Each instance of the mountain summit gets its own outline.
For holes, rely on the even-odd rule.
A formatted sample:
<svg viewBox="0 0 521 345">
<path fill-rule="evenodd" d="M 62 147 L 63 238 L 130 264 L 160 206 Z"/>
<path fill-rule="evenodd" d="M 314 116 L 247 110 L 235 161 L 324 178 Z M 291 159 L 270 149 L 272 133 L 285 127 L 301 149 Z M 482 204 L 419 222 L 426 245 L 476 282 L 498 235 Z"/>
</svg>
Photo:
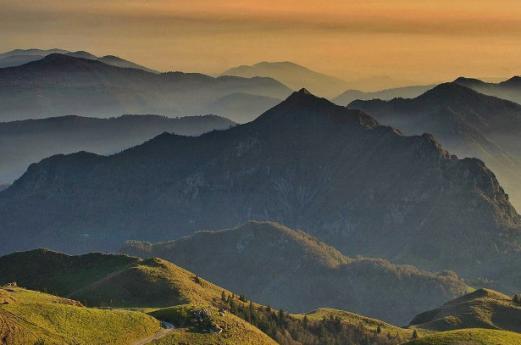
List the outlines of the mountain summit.
<svg viewBox="0 0 521 345">
<path fill-rule="evenodd" d="M 387 102 L 378 100 L 352 102 L 348 107 L 365 111 L 375 117 L 382 123 L 396 127 L 411 135 L 427 132 L 431 133 L 450 151 L 462 157 L 476 157 L 482 159 L 498 176 L 510 195 L 515 206 L 521 207 L 521 178 L 519 172 L 521 168 L 521 151 L 518 141 L 521 130 L 521 106 L 513 102 L 485 95 L 463 85 L 477 85 L 483 82 L 459 78 L 457 82 L 441 84 L 418 97 L 413 99 L 395 99 Z"/>
<path fill-rule="evenodd" d="M 141 145 L 111 156 L 79 154 L 51 157 L 31 166 L 26 173 L 9 188 L 0 193 L 0 234 L 0 251 L 5 252 L 38 246 L 75 252 L 90 250 L 112 250 L 128 239 L 155 241 L 174 239 L 201 229 L 229 228 L 252 219 L 276 221 L 311 233 L 326 243 L 334 243 L 339 250 L 347 254 L 384 257 L 403 263 L 413 262 L 422 268 L 436 270 L 452 269 L 466 277 L 484 277 L 498 280 L 499 264 L 517 262 L 515 237 L 520 228 L 519 217 L 493 174 L 481 161 L 474 159 L 460 160 L 446 151 L 429 135 L 406 137 L 393 128 L 379 125 L 373 118 L 358 110 L 347 109 L 301 91 L 294 94 L 250 123 L 196 137 L 163 134 Z"/>
</svg>

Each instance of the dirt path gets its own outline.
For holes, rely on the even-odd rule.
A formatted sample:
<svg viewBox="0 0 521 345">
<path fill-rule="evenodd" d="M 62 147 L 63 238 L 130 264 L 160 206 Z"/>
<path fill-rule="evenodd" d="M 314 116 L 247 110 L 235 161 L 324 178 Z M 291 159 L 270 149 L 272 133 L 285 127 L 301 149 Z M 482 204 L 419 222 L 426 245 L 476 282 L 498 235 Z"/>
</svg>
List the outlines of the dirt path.
<svg viewBox="0 0 521 345">
<path fill-rule="evenodd" d="M 146 345 L 153 341 L 158 340 L 168 335 L 173 332 L 175 328 L 172 324 L 165 322 L 161 322 L 161 326 L 162 328 L 154 334 L 146 338 L 137 341 L 131 344 L 132 345 Z"/>
</svg>

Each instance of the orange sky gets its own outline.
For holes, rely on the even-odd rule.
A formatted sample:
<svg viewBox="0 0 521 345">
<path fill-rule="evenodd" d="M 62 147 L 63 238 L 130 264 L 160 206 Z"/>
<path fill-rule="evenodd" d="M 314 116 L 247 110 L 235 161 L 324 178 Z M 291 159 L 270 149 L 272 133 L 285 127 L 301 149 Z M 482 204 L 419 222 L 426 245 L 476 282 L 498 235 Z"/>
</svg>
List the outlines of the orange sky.
<svg viewBox="0 0 521 345">
<path fill-rule="evenodd" d="M 92 0 L 88 1 L 66 0 L 0 0 L 0 50 L 34 47 L 43 48 L 58 47 L 73 50 L 88 50 L 96 54 L 115 54 L 161 70 L 178 70 L 217 73 L 233 65 L 254 63 L 263 60 L 289 60 L 350 80 L 387 76 L 393 78 L 394 83 L 443 81 L 461 75 L 485 77 L 504 77 L 521 73 L 521 0 L 324 0 L 320 1 L 302 0 L 255 1 L 237 0 L 218 1 L 214 0 L 169 1 L 163 0 Z M 375 88 L 387 86 L 375 81 Z"/>
</svg>

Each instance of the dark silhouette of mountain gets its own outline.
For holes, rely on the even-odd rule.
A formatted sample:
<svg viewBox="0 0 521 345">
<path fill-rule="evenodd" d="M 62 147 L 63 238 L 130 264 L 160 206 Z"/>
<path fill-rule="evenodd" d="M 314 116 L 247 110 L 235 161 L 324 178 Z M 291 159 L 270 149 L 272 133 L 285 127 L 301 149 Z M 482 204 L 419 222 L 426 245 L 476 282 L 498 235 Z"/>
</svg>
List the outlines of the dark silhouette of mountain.
<svg viewBox="0 0 521 345">
<path fill-rule="evenodd" d="M 505 330 L 515 332 L 521 332 L 521 305 L 519 300 L 513 300 L 511 297 L 495 291 L 487 289 L 480 289 L 471 293 L 448 302 L 438 308 L 419 314 L 410 322 L 410 326 L 421 329 L 425 329 L 433 331 L 442 331 L 475 328 Z"/>
<path fill-rule="evenodd" d="M 20 176 L 30 164 L 52 155 L 85 151 L 94 152 L 100 154 L 112 154 L 141 143 L 164 132 L 173 132 L 180 135 L 197 135 L 214 130 L 226 129 L 236 124 L 231 121 L 221 117 L 213 115 L 172 118 L 154 115 L 125 115 L 120 117 L 107 119 L 91 118 L 76 116 L 69 116 L 50 118 L 38 120 L 28 120 L 0 123 L 0 183 L 10 183 Z"/>
<path fill-rule="evenodd" d="M 421 85 L 417 86 L 411 86 L 395 88 L 380 90 L 381 91 L 366 92 L 358 90 L 348 90 L 333 99 L 333 102 L 339 105 L 347 105 L 356 100 L 370 100 L 374 99 L 389 100 L 396 98 L 414 98 L 433 88 L 435 85 Z"/>
<path fill-rule="evenodd" d="M 39 60 L 51 54 L 62 54 L 74 57 L 100 61 L 107 64 L 119 67 L 139 69 L 154 73 L 159 73 L 156 71 L 148 68 L 118 57 L 110 55 L 99 57 L 85 51 L 80 51 L 72 52 L 61 49 L 51 49 L 47 50 L 37 49 L 16 49 L 14 50 L 0 54 L 0 68 L 19 66 L 30 62 Z"/>
<path fill-rule="evenodd" d="M 224 72 L 222 75 L 230 75 L 244 77 L 253 77 L 257 76 L 264 77 L 269 77 L 281 81 L 282 83 L 295 90 L 305 88 L 316 94 L 327 97 L 332 97 L 337 95 L 347 87 L 347 83 L 343 80 L 311 70 L 303 66 L 290 62 L 261 62 L 254 65 L 244 65 L 232 68 Z"/>
<path fill-rule="evenodd" d="M 96 60 L 78 58 L 60 54 L 51 54 L 40 60 L 31 62 L 22 66 L 0 69 L 0 99 L 2 103 L 0 110 L 0 120 L 15 120 L 29 118 L 37 118 L 72 114 L 101 117 L 125 113 L 186 114 L 216 113 L 211 110 L 211 104 L 224 96 L 240 92 L 263 96 L 279 98 L 287 96 L 291 91 L 275 80 L 267 78 L 212 77 L 200 74 L 175 72 L 156 74 L 136 69 L 115 67 Z"/>
<path fill-rule="evenodd" d="M 515 76 L 511 78 L 502 82 L 496 83 L 485 82 L 478 79 L 472 78 L 461 77 L 457 78 L 454 82 L 458 84 L 472 89 L 476 91 L 484 94 L 501 98 L 515 102 L 521 104 L 521 76 Z"/>
<path fill-rule="evenodd" d="M 229 228 L 252 219 L 276 221 L 308 232 L 350 256 L 360 255 L 387 258 L 399 263 L 413 263 L 420 268 L 435 271 L 450 269 L 467 278 L 481 278 L 502 282 L 502 288 L 513 288 L 516 274 L 502 275 L 519 261 L 519 242 L 520 218 L 493 174 L 479 159 L 458 159 L 446 151 L 429 135 L 406 137 L 393 128 L 381 126 L 371 117 L 360 111 L 347 109 L 300 90 L 250 123 L 196 137 L 163 134 L 141 145 L 108 157 L 84 152 L 51 157 L 29 167 L 28 171 L 9 188 L 0 193 L 0 253 L 42 246 L 72 252 L 117 248 L 125 240 L 132 239 L 152 241 L 168 240 L 200 230 Z"/>
<path fill-rule="evenodd" d="M 449 151 L 463 157 L 476 157 L 482 159 L 498 176 L 500 181 L 510 195 L 515 206 L 521 207 L 521 148 L 519 144 L 519 135 L 521 135 L 521 106 L 512 102 L 482 94 L 456 83 L 442 84 L 414 99 L 397 99 L 387 102 L 378 100 L 370 101 L 356 101 L 350 104 L 350 108 L 359 109 L 367 112 L 383 123 L 396 127 L 408 134 L 432 133 Z"/>
<path fill-rule="evenodd" d="M 142 70 L 153 73 L 158 73 L 158 71 L 139 65 L 131 61 L 129 61 L 113 55 L 108 55 L 97 58 L 97 60 L 106 64 L 118 67 L 125 68 L 141 69 Z"/>
<path fill-rule="evenodd" d="M 419 270 L 411 266 L 399 266 L 382 259 L 360 258 L 348 258 L 336 250 L 304 232 L 293 230 L 276 223 L 266 222 L 251 222 L 234 229 L 214 232 L 202 232 L 173 241 L 154 244 L 130 241 L 122 251 L 127 254 L 143 257 L 162 257 L 228 289 L 244 294 L 257 302 L 293 312 L 309 311 L 325 306 L 352 311 L 398 324 L 405 324 L 414 315 L 446 301 L 453 296 L 460 296 L 468 291 L 467 286 L 453 273 L 435 274 Z"/>
</svg>

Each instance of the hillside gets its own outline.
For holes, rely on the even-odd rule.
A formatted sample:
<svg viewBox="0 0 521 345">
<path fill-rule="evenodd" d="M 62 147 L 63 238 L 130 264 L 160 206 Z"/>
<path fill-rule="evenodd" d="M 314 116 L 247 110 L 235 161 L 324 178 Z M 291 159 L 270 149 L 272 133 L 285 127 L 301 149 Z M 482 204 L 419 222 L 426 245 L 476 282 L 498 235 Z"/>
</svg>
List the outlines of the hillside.
<svg viewBox="0 0 521 345">
<path fill-rule="evenodd" d="M 61 294 L 77 299 L 90 306 L 115 307 L 128 307 L 145 312 L 159 320 L 173 324 L 176 328 L 170 331 L 161 330 L 162 338 L 152 344 L 188 343 L 193 344 L 274 344 L 273 338 L 281 345 L 313 345 L 327 342 L 332 345 L 370 341 L 376 345 L 396 345 L 411 337 L 412 331 L 399 328 L 378 320 L 338 310 L 322 309 L 306 314 L 292 314 L 250 301 L 245 297 L 234 294 L 203 279 L 167 261 L 155 258 L 144 260 L 118 255 L 91 254 L 80 256 L 73 256 L 42 250 L 12 254 L 0 259 L 2 270 L 0 277 L 4 280 L 10 279 L 39 290 L 58 290 L 56 286 L 60 287 Z M 38 313 L 50 313 L 51 307 L 44 305 L 38 307 Z M 93 314 L 108 311 L 81 307 Z M 70 327 L 61 320 L 55 320 L 56 327 Z M 19 334 L 32 330 L 21 324 Z M 144 314 L 134 313 L 141 318 Z M 98 330 L 105 330 L 105 325 Z M 33 266 L 26 263 L 35 262 Z"/>
<path fill-rule="evenodd" d="M 347 310 L 404 325 L 415 314 L 452 298 L 466 293 L 468 288 L 456 275 L 447 273 L 435 274 L 419 270 L 414 267 L 394 265 L 388 261 L 368 258 L 347 258 L 335 249 L 300 231 L 293 230 L 279 224 L 267 222 L 251 222 L 237 228 L 214 232 L 201 232 L 175 241 L 153 244 L 130 241 L 122 251 L 127 254 L 145 257 L 162 257 L 226 288 L 246 295 L 258 302 L 293 312 L 303 312 L 326 306 Z"/>
<path fill-rule="evenodd" d="M 480 289 L 467 295 L 448 302 L 439 308 L 419 314 L 411 321 L 410 326 L 416 328 L 437 331 L 443 331 L 467 328 L 479 328 L 503 330 L 517 332 L 521 332 L 521 305 L 513 301 L 511 297 L 507 296 L 495 291 L 486 289 Z"/>
<path fill-rule="evenodd" d="M 0 184 L 11 183 L 25 172 L 29 165 L 50 156 L 58 154 L 67 154 L 82 151 L 87 151 L 102 154 L 112 154 L 141 143 L 164 132 L 173 132 L 180 135 L 197 135 L 214 130 L 226 129 L 236 124 L 227 119 L 213 115 L 180 117 L 174 118 L 152 115 L 125 115 L 120 117 L 105 119 L 71 116 L 58 117 L 36 120 L 26 120 L 0 123 Z"/>
<path fill-rule="evenodd" d="M 160 330 L 160 324 L 158 320 L 143 313 L 119 310 L 104 310 L 83 307 L 79 302 L 25 289 L 13 287 L 0 287 L 0 337 L 2 344 L 13 345 L 49 344 L 53 345 L 70 344 L 81 344 L 104 345 L 108 344 L 121 345 L 127 345 L 151 335 Z"/>
<path fill-rule="evenodd" d="M 399 263 L 410 263 L 431 271 L 454 270 L 465 278 L 483 278 L 495 281 L 504 278 L 501 286 L 510 289 L 515 285 L 516 274 L 507 273 L 520 259 L 518 238 L 521 220 L 494 175 L 481 161 L 474 159 L 457 159 L 446 151 L 429 135 L 408 137 L 389 127 L 382 126 L 365 113 L 338 106 L 301 90 L 250 123 L 196 137 L 163 134 L 141 145 L 108 157 L 85 153 L 52 157 L 34 165 L 8 189 L 0 193 L 0 252 L 44 247 L 76 253 L 92 250 L 117 250 L 125 240 L 134 239 L 154 242 L 178 238 L 198 230 L 230 228 L 250 220 L 272 220 L 306 231 L 350 256 L 360 255 L 386 258 Z"/>
<path fill-rule="evenodd" d="M 510 196 L 514 206 L 521 209 L 521 176 L 518 172 L 521 168 L 521 149 L 518 142 L 518 138 L 521 133 L 521 106 L 517 104 L 497 98 L 484 95 L 455 83 L 446 83 L 438 86 L 418 97 L 413 99 L 397 99 L 386 102 L 378 100 L 368 101 L 356 101 L 350 104 L 350 108 L 365 111 L 375 117 L 378 121 L 398 128 L 408 135 L 419 134 L 426 132 L 431 133 L 446 148 L 451 152 L 461 157 L 476 157 L 483 160 L 497 175 L 499 180 Z"/>
<path fill-rule="evenodd" d="M 92 59 L 82 54 L 78 55 L 50 54 L 41 59 L 19 66 L 0 69 L 0 98 L 2 105 L 0 112 L 0 120 L 5 121 L 75 114 L 85 116 L 108 117 L 120 114 L 215 114 L 210 105 L 222 97 L 240 92 L 261 96 L 279 98 L 285 97 L 291 92 L 288 88 L 275 80 L 267 78 L 213 77 L 201 74 L 176 72 L 163 73 L 159 74 L 132 68 L 123 68 Z"/>
<path fill-rule="evenodd" d="M 339 95 L 332 100 L 336 104 L 345 106 L 356 100 L 373 100 L 371 99 L 390 100 L 396 98 L 414 98 L 422 94 L 430 89 L 434 87 L 434 85 L 419 85 L 417 86 L 411 86 L 387 89 L 376 91 L 369 92 L 357 90 L 348 90 Z"/>
<path fill-rule="evenodd" d="M 425 337 L 409 342 L 403 345 L 500 345 L 517 345 L 521 343 L 521 335 L 517 333 L 493 330 L 475 329 L 470 329 L 468 330 L 460 330 L 447 332 L 443 332 L 433 335 Z"/>
<path fill-rule="evenodd" d="M 300 65 L 290 62 L 261 62 L 253 65 L 244 65 L 232 68 L 222 73 L 222 75 L 228 75 L 244 77 L 268 77 L 280 81 L 292 89 L 297 90 L 303 88 L 309 89 L 311 92 L 324 97 L 332 97 L 337 95 L 346 88 L 347 82 L 334 77 L 317 72 Z"/>
</svg>

